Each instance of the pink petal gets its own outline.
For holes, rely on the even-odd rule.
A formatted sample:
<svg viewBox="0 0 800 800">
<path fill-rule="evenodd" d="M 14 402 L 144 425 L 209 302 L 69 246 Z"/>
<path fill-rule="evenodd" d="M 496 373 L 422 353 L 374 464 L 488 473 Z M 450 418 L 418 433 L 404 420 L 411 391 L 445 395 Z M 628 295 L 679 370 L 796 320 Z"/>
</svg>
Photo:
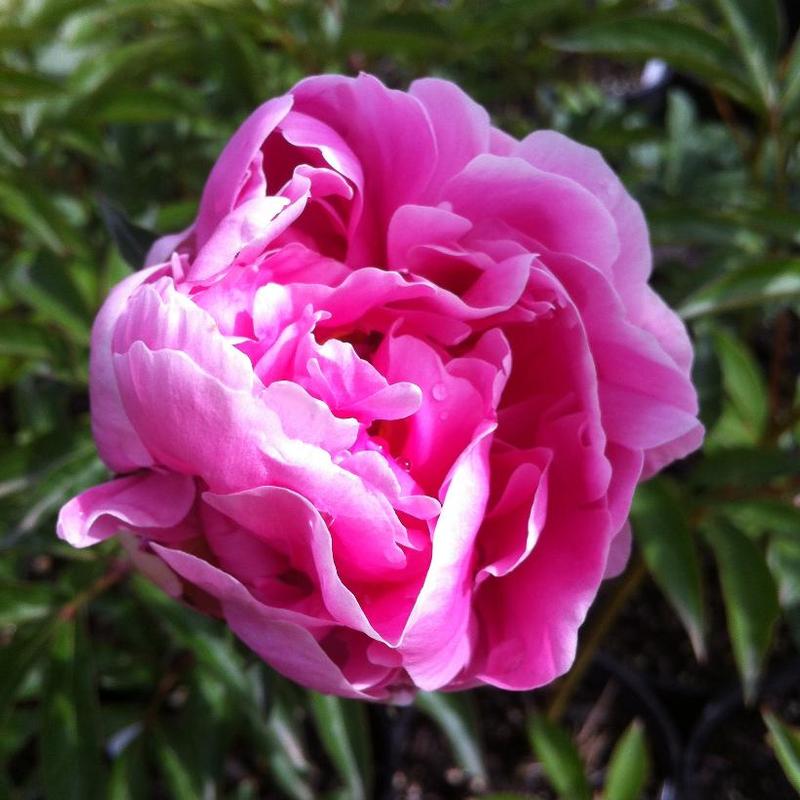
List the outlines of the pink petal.
<svg viewBox="0 0 800 800">
<path fill-rule="evenodd" d="M 212 169 L 203 191 L 196 223 L 197 248 L 203 247 L 226 216 L 233 210 L 241 192 L 249 177 L 249 169 L 257 153 L 269 135 L 286 116 L 292 106 L 292 97 L 287 95 L 267 101 L 254 111 L 238 129 L 228 143 Z"/>
<path fill-rule="evenodd" d="M 421 101 L 432 124 L 438 152 L 436 166 L 425 193 L 425 199 L 430 202 L 437 201 L 442 186 L 476 156 L 489 150 L 490 128 L 489 116 L 485 109 L 474 101 L 453 83 L 439 79 L 429 78 L 412 82 L 408 93 Z"/>
<path fill-rule="evenodd" d="M 194 481 L 186 476 L 149 471 L 126 477 L 118 478 L 91 488 L 69 501 L 60 511 L 57 526 L 57 535 L 75 547 L 86 547 L 113 536 L 122 528 L 135 530 L 168 528 L 178 524 L 189 512 L 195 497 Z"/>
<path fill-rule="evenodd" d="M 153 461 L 125 413 L 114 374 L 112 344 L 112 337 L 119 317 L 125 310 L 131 294 L 141 285 L 168 271 L 168 265 L 160 264 L 137 272 L 127 277 L 112 290 L 96 317 L 92 331 L 89 373 L 89 386 L 92 415 L 92 431 L 100 456 L 110 469 L 116 472 L 125 472 L 152 465 Z"/>
<path fill-rule="evenodd" d="M 620 246 L 614 221 L 609 212 L 593 194 L 573 180 L 535 168 L 521 158 L 503 158 L 491 155 L 480 155 L 444 187 L 443 198 L 451 202 L 453 212 L 474 221 L 498 219 L 538 241 L 548 249 L 573 255 L 597 266 L 604 271 L 609 270 L 618 258 Z"/>
</svg>

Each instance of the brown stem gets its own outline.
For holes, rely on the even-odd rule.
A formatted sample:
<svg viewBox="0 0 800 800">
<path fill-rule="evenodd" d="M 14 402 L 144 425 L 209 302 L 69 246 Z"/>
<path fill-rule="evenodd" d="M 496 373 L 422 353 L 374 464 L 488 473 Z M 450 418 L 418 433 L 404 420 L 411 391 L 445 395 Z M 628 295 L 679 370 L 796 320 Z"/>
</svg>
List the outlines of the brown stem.
<svg viewBox="0 0 800 800">
<path fill-rule="evenodd" d="M 593 623 L 579 649 L 578 655 L 573 666 L 560 683 L 547 709 L 547 716 L 554 721 L 561 720 L 572 696 L 582 680 L 604 638 L 631 597 L 640 587 L 647 575 L 647 568 L 637 553 L 633 558 L 630 566 L 615 588 L 612 594 Z"/>
<path fill-rule="evenodd" d="M 81 608 L 106 591 L 125 577 L 130 572 L 130 563 L 121 561 L 114 561 L 108 571 L 91 585 L 63 606 L 58 613 L 58 618 L 63 621 L 71 620 Z"/>
</svg>

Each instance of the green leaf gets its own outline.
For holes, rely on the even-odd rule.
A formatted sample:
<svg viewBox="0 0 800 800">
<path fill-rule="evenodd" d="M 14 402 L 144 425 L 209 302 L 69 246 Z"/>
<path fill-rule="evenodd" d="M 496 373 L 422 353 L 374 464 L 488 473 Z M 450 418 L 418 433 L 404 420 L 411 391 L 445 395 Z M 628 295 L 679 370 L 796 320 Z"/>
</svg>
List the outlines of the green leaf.
<svg viewBox="0 0 800 800">
<path fill-rule="evenodd" d="M 19 69 L 0 63 L 0 103 L 10 100 L 21 101 L 27 101 L 51 97 L 61 92 L 62 88 L 58 82 L 44 75 Z"/>
<path fill-rule="evenodd" d="M 783 259 L 778 261 L 752 264 L 741 267 L 716 279 L 688 297 L 679 309 L 679 313 L 686 320 L 774 302 L 783 302 L 800 298 L 800 259 Z"/>
<path fill-rule="evenodd" d="M 723 383 L 730 406 L 745 429 L 749 431 L 754 443 L 759 441 L 763 435 L 769 414 L 766 385 L 759 366 L 750 352 L 736 336 L 721 329 L 716 329 L 713 335 L 722 371 Z"/>
<path fill-rule="evenodd" d="M 562 800 L 591 800 L 591 791 L 580 756 L 569 735 L 564 729 L 540 714 L 534 712 L 529 719 L 528 726 L 529 739 L 535 755 L 540 762 L 548 779 Z"/>
<path fill-rule="evenodd" d="M 676 69 L 693 73 L 750 107 L 761 108 L 760 100 L 750 87 L 741 69 L 739 57 L 723 39 L 702 28 L 662 14 L 611 19 L 598 18 L 552 40 L 555 47 L 569 52 L 590 53 L 637 59 L 661 58 Z"/>
<path fill-rule="evenodd" d="M 159 728 L 155 728 L 151 735 L 161 772 L 166 782 L 173 800 L 196 800 L 204 796 L 198 783 L 188 766 L 181 758 L 163 731 Z"/>
<path fill-rule="evenodd" d="M 57 618 L 51 617 L 34 626 L 29 626 L 14 635 L 13 641 L 2 648 L 0 662 L 0 730 L 4 727 L 11 712 L 13 702 L 23 682 L 34 667 L 43 659 L 47 652 L 47 647 L 57 624 Z"/>
<path fill-rule="evenodd" d="M 772 539 L 767 552 L 767 560 L 778 587 L 779 602 L 784 612 L 795 642 L 800 648 L 800 539 L 798 535 L 799 527 L 795 529 L 794 536 L 783 538 L 776 537 Z"/>
<path fill-rule="evenodd" d="M 354 800 L 368 800 L 371 796 L 372 772 L 371 749 L 365 705 L 356 701 L 347 701 L 336 697 L 309 692 L 310 707 L 322 744 L 338 771 L 349 792 L 348 796 Z"/>
<path fill-rule="evenodd" d="M 789 502 L 776 499 L 745 499 L 741 500 L 726 500 L 717 509 L 738 528 L 752 538 L 758 538 L 770 534 L 788 539 L 796 539 L 800 530 L 800 509 Z"/>
<path fill-rule="evenodd" d="M 106 199 L 101 197 L 98 204 L 101 216 L 119 251 L 125 261 L 134 269 L 139 269 L 144 266 L 145 258 L 150 247 L 157 237 L 157 235 L 131 222 L 122 212 Z"/>
<path fill-rule="evenodd" d="M 777 61 L 779 53 L 781 31 L 780 26 L 780 11 L 777 0 L 717 0 L 717 4 L 729 27 L 737 44 L 754 84 L 762 98 L 765 110 L 772 108 L 777 95 L 775 83 Z"/>
<path fill-rule="evenodd" d="M 152 793 L 147 774 L 146 750 L 143 741 L 139 738 L 127 746 L 113 761 L 109 780 L 107 800 L 148 800 L 152 797 Z"/>
<path fill-rule="evenodd" d="M 732 642 L 734 655 L 742 680 L 745 697 L 749 703 L 754 697 L 760 672 L 772 640 L 773 632 L 779 616 L 779 606 L 776 586 L 762 552 L 752 541 L 730 524 L 714 524 L 707 527 L 704 532 L 715 554 L 719 573 L 729 632 Z"/>
<path fill-rule="evenodd" d="M 53 226 L 53 216 L 57 213 L 49 203 L 36 194 L 29 191 L 24 191 L 15 184 L 0 180 L 0 213 L 17 222 L 22 228 L 55 253 L 62 256 L 65 252 L 66 248 L 59 231 Z"/>
<path fill-rule="evenodd" d="M 55 632 L 42 694 L 42 724 L 40 769 L 45 796 L 53 800 L 88 800 L 105 796 L 102 788 L 104 778 L 99 723 L 89 645 L 82 625 L 73 619 L 60 622 Z"/>
<path fill-rule="evenodd" d="M 693 466 L 689 474 L 690 481 L 703 490 L 734 487 L 738 490 L 760 488 L 766 485 L 785 478 L 795 476 L 797 471 L 797 456 L 793 453 L 775 448 L 734 447 L 716 450 L 708 453 Z"/>
<path fill-rule="evenodd" d="M 0 582 L 0 627 L 12 625 L 16 626 L 45 618 L 53 611 L 55 589 L 49 584 L 12 581 L 14 582 Z"/>
<path fill-rule="evenodd" d="M 800 108 L 800 31 L 798 31 L 786 62 L 781 102 L 784 114 L 789 117 L 797 113 Z"/>
<path fill-rule="evenodd" d="M 416 699 L 416 705 L 435 721 L 446 735 L 450 743 L 458 764 L 465 772 L 486 780 L 487 774 L 480 743 L 480 729 L 472 695 L 465 693 L 420 692 Z"/>
<path fill-rule="evenodd" d="M 800 729 L 782 722 L 772 712 L 765 711 L 761 714 L 770 732 L 769 740 L 775 754 L 787 778 L 796 791 L 800 794 Z"/>
<path fill-rule="evenodd" d="M 10 288 L 19 301 L 33 309 L 39 314 L 42 320 L 62 329 L 79 344 L 89 344 L 92 315 L 85 303 L 78 288 L 70 279 L 62 264 L 57 261 L 41 258 L 33 264 L 21 262 L 15 266 L 10 276 Z"/>
<path fill-rule="evenodd" d="M 634 720 L 624 733 L 617 743 L 610 758 L 605 783 L 604 800 L 637 800 L 642 794 L 648 781 L 650 766 L 650 761 L 643 727 L 639 720 Z"/>
<path fill-rule="evenodd" d="M 632 508 L 633 531 L 643 557 L 653 577 L 677 613 L 687 631 L 696 657 L 702 661 L 705 657 L 705 644 L 706 618 L 703 597 L 702 577 L 696 544 L 689 529 L 685 504 L 674 486 L 665 479 L 654 479 L 637 488 Z"/>
</svg>

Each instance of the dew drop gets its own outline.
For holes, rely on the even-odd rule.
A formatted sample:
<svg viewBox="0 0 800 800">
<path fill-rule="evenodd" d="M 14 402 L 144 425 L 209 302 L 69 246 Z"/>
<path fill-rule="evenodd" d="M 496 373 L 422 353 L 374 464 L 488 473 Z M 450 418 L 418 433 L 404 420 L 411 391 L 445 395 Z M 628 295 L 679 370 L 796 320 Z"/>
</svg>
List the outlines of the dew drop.
<svg viewBox="0 0 800 800">
<path fill-rule="evenodd" d="M 401 469 L 409 473 L 411 469 L 411 462 L 407 458 L 401 457 L 396 459 L 396 462 Z"/>
<path fill-rule="evenodd" d="M 447 389 L 443 383 L 436 383 L 431 390 L 432 397 L 437 401 L 442 401 L 446 399 L 447 395 Z"/>
</svg>

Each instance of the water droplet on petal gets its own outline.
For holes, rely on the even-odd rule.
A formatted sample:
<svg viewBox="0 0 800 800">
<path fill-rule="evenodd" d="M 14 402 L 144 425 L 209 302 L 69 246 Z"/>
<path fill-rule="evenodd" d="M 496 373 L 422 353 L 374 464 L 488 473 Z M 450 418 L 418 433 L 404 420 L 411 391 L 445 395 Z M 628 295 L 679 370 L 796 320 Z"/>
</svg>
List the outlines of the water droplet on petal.
<svg viewBox="0 0 800 800">
<path fill-rule="evenodd" d="M 401 469 L 409 473 L 411 469 L 411 462 L 407 458 L 401 457 L 396 459 L 396 462 Z"/>
<path fill-rule="evenodd" d="M 447 395 L 447 389 L 443 383 L 435 383 L 431 390 L 432 397 L 437 401 L 442 401 L 446 399 Z"/>
</svg>

